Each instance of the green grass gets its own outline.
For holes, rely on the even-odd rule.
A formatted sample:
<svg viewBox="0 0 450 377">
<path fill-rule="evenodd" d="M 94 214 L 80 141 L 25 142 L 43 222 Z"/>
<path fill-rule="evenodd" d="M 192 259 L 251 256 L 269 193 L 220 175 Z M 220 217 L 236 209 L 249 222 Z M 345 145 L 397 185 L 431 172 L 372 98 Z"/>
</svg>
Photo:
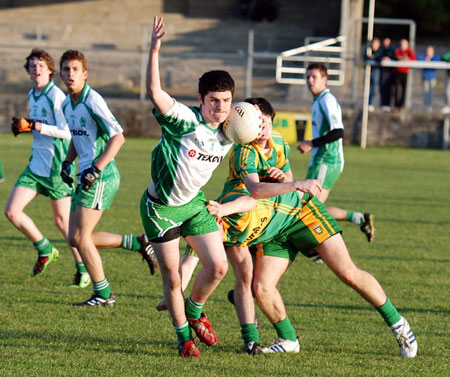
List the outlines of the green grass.
<svg viewBox="0 0 450 377">
<path fill-rule="evenodd" d="M 198 360 L 183 360 L 177 357 L 175 335 L 167 312 L 157 312 L 154 308 L 162 297 L 160 275 L 151 277 L 146 266 L 135 253 L 118 249 L 101 251 L 105 270 L 118 303 L 115 308 L 74 308 L 69 304 L 87 299 L 92 289 L 69 290 L 65 287 L 75 271 L 71 254 L 54 225 L 48 199 L 39 196 L 26 209 L 45 235 L 61 250 L 60 259 L 39 276 L 30 279 L 28 272 L 36 257 L 32 244 L 1 215 L 0 225 L 0 376 L 329 376 L 447 376 L 450 344 L 449 335 L 450 300 L 449 295 L 450 168 L 448 151 L 389 148 L 369 148 L 365 150 L 349 146 L 345 148 L 346 167 L 327 204 L 374 213 L 377 232 L 375 242 L 369 245 L 357 226 L 343 222 L 345 240 L 356 264 L 376 276 L 392 301 L 409 320 L 419 342 L 419 353 L 416 359 L 406 360 L 401 357 L 396 343 L 380 316 L 358 295 L 339 281 L 325 265 L 317 265 L 300 256 L 279 283 L 290 318 L 300 338 L 301 350 L 299 354 L 252 357 L 238 352 L 242 346 L 237 318 L 225 295 L 234 282 L 231 270 L 209 300 L 205 308 L 219 337 L 219 345 L 211 350 L 201 345 L 202 358 Z M 148 183 L 150 154 L 156 140 L 128 139 L 117 159 L 122 178 L 121 187 L 111 210 L 106 212 L 97 228 L 117 233 L 138 233 L 142 231 L 138 207 L 141 194 Z M 4 164 L 7 181 L 0 185 L 0 205 L 3 209 L 16 178 L 25 166 L 30 153 L 31 137 L 0 135 L 0 156 Z M 220 193 L 227 170 L 225 161 L 205 189 L 208 198 L 214 199 Z M 294 176 L 304 178 L 308 158 L 292 149 L 291 162 Z M 268 344 L 276 333 L 264 317 L 261 329 L 262 344 Z"/>
</svg>

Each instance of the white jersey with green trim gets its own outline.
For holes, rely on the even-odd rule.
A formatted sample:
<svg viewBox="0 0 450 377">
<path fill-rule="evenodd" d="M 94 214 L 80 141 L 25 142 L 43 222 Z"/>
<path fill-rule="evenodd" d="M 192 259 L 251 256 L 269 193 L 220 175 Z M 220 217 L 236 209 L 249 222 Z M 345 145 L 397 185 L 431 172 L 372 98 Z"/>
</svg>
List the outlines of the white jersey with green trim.
<svg viewBox="0 0 450 377">
<path fill-rule="evenodd" d="M 234 144 L 226 138 L 221 129 L 212 129 L 207 125 L 202 117 L 199 107 L 189 107 L 174 100 L 174 105 L 166 114 L 160 115 L 154 110 L 155 116 L 162 128 L 162 136 L 152 153 L 152 162 L 151 173 L 156 193 L 163 204 L 171 206 L 177 206 L 185 204 L 192 200 L 203 186 L 208 182 L 216 168 Z"/>
<path fill-rule="evenodd" d="M 33 130 L 32 156 L 29 165 L 30 170 L 36 175 L 44 177 L 49 177 L 52 175 L 59 175 L 62 162 L 66 156 L 71 136 L 67 123 L 62 110 L 62 104 L 65 98 L 64 92 L 51 80 L 42 91 L 38 92 L 35 88 L 31 89 L 28 94 L 29 108 L 29 116 L 33 121 L 42 123 L 42 127 L 40 132 Z"/>
<path fill-rule="evenodd" d="M 90 167 L 98 158 L 103 153 L 110 138 L 119 133 L 124 131 L 113 115 L 102 96 L 94 90 L 86 83 L 79 100 L 77 104 L 73 104 L 69 94 L 66 98 L 63 104 L 63 110 L 69 126 L 72 135 L 74 147 L 79 158 L 78 167 L 80 172 Z"/>
<path fill-rule="evenodd" d="M 342 120 L 342 114 L 340 106 L 334 95 L 330 93 L 330 89 L 326 89 L 315 98 L 312 107 L 312 134 L 314 139 L 324 136 L 334 129 L 344 128 Z M 315 164 L 340 165 L 342 172 L 344 165 L 344 158 L 342 140 L 341 138 L 337 140 L 319 147 L 313 147 L 310 165 Z"/>
</svg>

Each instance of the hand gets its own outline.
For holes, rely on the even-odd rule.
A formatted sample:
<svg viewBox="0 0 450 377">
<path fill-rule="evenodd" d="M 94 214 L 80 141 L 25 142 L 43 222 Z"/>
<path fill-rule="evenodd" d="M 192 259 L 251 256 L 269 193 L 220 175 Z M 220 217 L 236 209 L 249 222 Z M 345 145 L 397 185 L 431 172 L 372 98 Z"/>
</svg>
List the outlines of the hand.
<svg viewBox="0 0 450 377">
<path fill-rule="evenodd" d="M 15 136 L 16 136 L 21 133 L 25 133 L 30 132 L 34 129 L 35 124 L 33 120 L 24 118 L 22 117 L 18 119 L 19 118 L 12 117 L 13 122 L 11 125 L 11 129 L 14 135 Z"/>
<path fill-rule="evenodd" d="M 286 176 L 285 174 L 281 169 L 274 167 L 269 167 L 268 169 L 269 177 L 274 180 L 280 182 L 284 182 L 285 178 L 286 180 Z"/>
<path fill-rule="evenodd" d="M 64 161 L 62 164 L 60 175 L 62 179 L 67 185 L 72 186 L 73 182 L 73 179 L 71 175 L 71 163 L 67 161 Z"/>
<path fill-rule="evenodd" d="M 301 141 L 298 145 L 297 147 L 299 151 L 303 154 L 307 153 L 307 152 L 311 151 L 313 146 L 311 141 Z"/>
<path fill-rule="evenodd" d="M 151 42 L 150 46 L 150 50 L 159 51 L 161 46 L 161 39 L 165 36 L 166 32 L 166 31 L 163 30 L 165 25 L 162 17 L 158 18 L 157 16 L 154 16 L 153 27 Z"/>
<path fill-rule="evenodd" d="M 310 180 L 299 181 L 295 181 L 294 184 L 296 188 L 297 191 L 299 191 L 310 194 L 313 197 L 318 195 L 322 190 L 322 188 L 319 180 L 317 179 L 308 179 Z"/>
<path fill-rule="evenodd" d="M 222 207 L 223 206 L 219 203 L 215 201 L 210 200 L 207 205 L 207 209 L 209 213 L 217 218 L 221 218 L 223 216 L 223 212 L 221 211 Z"/>
<path fill-rule="evenodd" d="M 99 178 L 100 170 L 94 165 L 93 165 L 89 168 L 84 170 L 81 174 L 80 181 L 82 185 L 82 189 L 84 190 L 88 190 L 94 185 L 95 181 Z"/>
</svg>

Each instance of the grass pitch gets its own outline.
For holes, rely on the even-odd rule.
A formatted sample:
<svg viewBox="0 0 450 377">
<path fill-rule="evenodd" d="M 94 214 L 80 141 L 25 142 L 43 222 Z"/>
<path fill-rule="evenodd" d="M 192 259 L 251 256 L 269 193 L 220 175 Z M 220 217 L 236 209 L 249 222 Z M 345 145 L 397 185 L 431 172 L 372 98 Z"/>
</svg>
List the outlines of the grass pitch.
<svg viewBox="0 0 450 377">
<path fill-rule="evenodd" d="M 449 240 L 450 226 L 450 161 L 448 151 L 389 148 L 369 148 L 364 151 L 356 147 L 345 146 L 346 166 L 329 199 L 328 205 L 374 213 L 377 231 L 374 243 L 369 245 L 357 226 L 343 222 L 345 241 L 357 265 L 376 276 L 392 301 L 410 322 L 419 344 L 418 357 L 411 360 L 403 359 L 393 337 L 379 315 L 358 295 L 339 281 L 325 265 L 316 265 L 300 255 L 279 284 L 290 318 L 300 338 L 301 353 L 252 357 L 238 352 L 242 347 L 238 322 L 233 308 L 226 299 L 227 291 L 234 286 L 232 269 L 204 307 L 219 337 L 219 346 L 209 349 L 200 344 L 202 359 L 186 360 L 177 357 L 176 338 L 167 312 L 157 312 L 154 308 L 162 296 L 160 275 L 150 276 L 147 267 L 136 253 L 119 249 L 101 251 L 105 270 L 117 300 L 116 308 L 74 308 L 70 304 L 90 298 L 93 289 L 70 290 L 66 287 L 75 271 L 71 253 L 54 225 L 49 200 L 40 196 L 25 209 L 42 231 L 60 249 L 61 257 L 41 275 L 31 278 L 27 273 L 37 257 L 31 243 L 1 215 L 0 224 L 0 376 L 338 376 L 449 376 L 450 252 Z M 142 233 L 138 201 L 149 180 L 151 151 L 157 141 L 146 139 L 128 139 L 117 158 L 122 178 L 121 187 L 111 210 L 105 212 L 97 229 L 120 233 Z M 10 136 L 1 134 L 0 139 L 0 155 L 6 172 L 6 182 L 0 185 L 0 203 L 3 210 L 16 178 L 26 165 L 31 149 L 31 135 Z M 205 189 L 207 197 L 213 199 L 220 193 L 228 169 L 225 160 Z M 309 157 L 302 156 L 293 148 L 290 159 L 295 178 L 304 178 Z M 263 344 L 270 343 L 276 332 L 260 312 L 262 321 L 261 340 Z"/>
</svg>

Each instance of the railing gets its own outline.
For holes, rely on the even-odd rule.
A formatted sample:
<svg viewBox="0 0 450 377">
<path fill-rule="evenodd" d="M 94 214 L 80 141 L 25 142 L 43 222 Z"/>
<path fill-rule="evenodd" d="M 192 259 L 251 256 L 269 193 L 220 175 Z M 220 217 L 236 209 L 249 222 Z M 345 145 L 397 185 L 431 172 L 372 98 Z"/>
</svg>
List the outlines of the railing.
<svg viewBox="0 0 450 377">
<path fill-rule="evenodd" d="M 346 45 L 345 44 L 346 39 L 343 35 L 336 38 L 331 38 L 297 48 L 285 51 L 277 56 L 276 69 L 276 79 L 278 83 L 290 84 L 305 85 L 306 81 L 305 76 L 308 63 L 313 62 L 320 62 L 328 65 L 328 85 L 335 86 L 343 86 L 345 77 L 345 61 L 344 57 Z"/>
</svg>

